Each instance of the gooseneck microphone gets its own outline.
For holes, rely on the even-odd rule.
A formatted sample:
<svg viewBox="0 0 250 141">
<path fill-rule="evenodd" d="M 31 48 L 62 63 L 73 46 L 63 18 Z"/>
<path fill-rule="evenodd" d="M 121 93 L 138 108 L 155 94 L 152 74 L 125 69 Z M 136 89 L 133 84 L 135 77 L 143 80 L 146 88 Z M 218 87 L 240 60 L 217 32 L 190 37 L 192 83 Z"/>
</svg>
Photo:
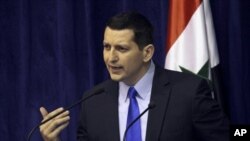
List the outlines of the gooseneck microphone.
<svg viewBox="0 0 250 141">
<path fill-rule="evenodd" d="M 40 126 L 56 117 L 64 112 L 73 108 L 83 102 L 93 97 L 94 96 L 101 94 L 103 91 L 104 93 L 104 89 L 99 89 L 97 90 L 92 94 L 77 101 L 71 105 L 67 107 L 62 111 L 55 115 L 40 123 L 36 126 L 33 128 L 32 129 L 29 133 L 27 137 L 27 141 L 30 141 L 31 137 L 36 129 L 40 127 Z"/>
<path fill-rule="evenodd" d="M 148 105 L 148 107 L 137 117 L 128 125 L 124 133 L 123 140 L 124 141 L 126 141 L 126 135 L 131 126 L 138 120 L 149 110 L 155 108 L 155 106 L 156 106 L 154 102 L 150 102 Z"/>
</svg>

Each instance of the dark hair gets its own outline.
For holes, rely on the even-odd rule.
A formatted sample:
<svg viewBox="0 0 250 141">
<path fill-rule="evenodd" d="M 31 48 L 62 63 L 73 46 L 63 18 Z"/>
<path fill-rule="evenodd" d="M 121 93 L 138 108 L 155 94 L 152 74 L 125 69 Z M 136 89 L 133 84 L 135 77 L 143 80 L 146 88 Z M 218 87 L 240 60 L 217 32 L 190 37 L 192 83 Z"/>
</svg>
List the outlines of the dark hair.
<svg viewBox="0 0 250 141">
<path fill-rule="evenodd" d="M 137 43 L 139 47 L 139 49 L 143 49 L 146 45 L 151 44 L 153 44 L 153 27 L 147 18 L 139 13 L 135 12 L 125 12 L 114 16 L 109 19 L 106 25 L 106 27 L 117 30 L 129 29 L 133 30 L 134 34 L 134 39 L 135 43 Z"/>
</svg>

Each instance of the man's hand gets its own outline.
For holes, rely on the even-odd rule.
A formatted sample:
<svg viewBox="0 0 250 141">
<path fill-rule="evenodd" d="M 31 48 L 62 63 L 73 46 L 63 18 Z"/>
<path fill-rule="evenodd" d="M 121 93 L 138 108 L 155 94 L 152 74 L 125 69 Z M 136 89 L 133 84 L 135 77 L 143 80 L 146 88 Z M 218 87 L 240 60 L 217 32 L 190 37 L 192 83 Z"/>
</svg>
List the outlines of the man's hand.
<svg viewBox="0 0 250 141">
<path fill-rule="evenodd" d="M 62 130 L 68 126 L 70 117 L 69 116 L 69 111 L 65 111 L 65 112 L 59 115 L 53 119 L 52 119 L 46 123 L 40 126 L 40 132 L 44 140 L 45 141 L 59 141 L 59 135 Z M 49 113 L 47 111 L 43 106 L 42 108 L 41 106 L 40 111 L 43 117 L 43 121 L 64 110 L 62 109 L 64 108 L 59 108 Z"/>
</svg>

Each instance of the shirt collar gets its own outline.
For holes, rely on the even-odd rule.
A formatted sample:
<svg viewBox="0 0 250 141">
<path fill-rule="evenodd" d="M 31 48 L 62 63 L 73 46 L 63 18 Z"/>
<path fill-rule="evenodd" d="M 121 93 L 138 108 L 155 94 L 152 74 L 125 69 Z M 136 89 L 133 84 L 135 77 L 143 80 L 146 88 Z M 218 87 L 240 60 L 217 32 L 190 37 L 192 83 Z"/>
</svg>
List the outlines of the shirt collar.
<svg viewBox="0 0 250 141">
<path fill-rule="evenodd" d="M 151 61 L 150 66 L 146 73 L 145 74 L 134 86 L 134 87 L 136 90 L 139 96 L 139 98 L 143 99 L 144 100 L 146 98 L 147 94 L 151 92 L 152 85 L 153 81 L 153 78 L 155 70 L 155 66 L 153 62 L 154 61 Z M 128 92 L 128 90 L 130 86 L 127 85 L 123 82 L 119 82 L 119 86 L 122 91 Z M 126 101 L 127 97 L 127 94 L 122 94 L 124 95 L 120 95 L 123 100 Z"/>
</svg>

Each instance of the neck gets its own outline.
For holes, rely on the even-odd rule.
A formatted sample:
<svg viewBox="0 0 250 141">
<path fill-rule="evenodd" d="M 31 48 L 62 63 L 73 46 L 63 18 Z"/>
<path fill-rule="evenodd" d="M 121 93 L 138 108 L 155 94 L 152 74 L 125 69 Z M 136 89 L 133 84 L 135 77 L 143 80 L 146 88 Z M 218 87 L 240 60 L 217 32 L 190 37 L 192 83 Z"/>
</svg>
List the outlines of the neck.
<svg viewBox="0 0 250 141">
<path fill-rule="evenodd" d="M 134 74 L 138 77 L 136 77 L 132 80 L 126 80 L 122 81 L 127 85 L 129 86 L 133 86 L 146 74 L 150 67 L 151 61 L 150 61 L 146 63 L 145 64 L 141 69 L 140 72 L 139 72 L 136 74 Z"/>
</svg>

